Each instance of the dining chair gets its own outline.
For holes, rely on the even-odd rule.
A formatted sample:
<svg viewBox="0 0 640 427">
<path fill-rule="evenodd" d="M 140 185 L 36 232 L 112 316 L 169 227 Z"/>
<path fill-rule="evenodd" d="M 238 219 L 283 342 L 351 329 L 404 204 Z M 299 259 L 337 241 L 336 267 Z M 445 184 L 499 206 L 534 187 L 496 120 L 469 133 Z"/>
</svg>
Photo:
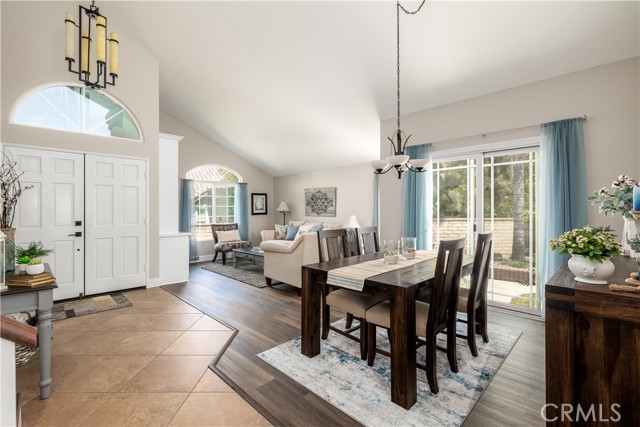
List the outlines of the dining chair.
<svg viewBox="0 0 640 427">
<path fill-rule="evenodd" d="M 372 253 L 379 252 L 378 230 L 376 226 L 371 226 L 369 227 L 364 227 L 356 228 L 356 240 L 358 249 L 358 253 L 361 255 Z"/>
<path fill-rule="evenodd" d="M 476 334 L 480 334 L 485 342 L 489 342 L 487 327 L 487 302 L 486 293 L 488 278 L 488 273 L 490 262 L 490 256 L 493 239 L 493 233 L 478 234 L 478 235 L 473 267 L 471 275 L 469 288 L 460 288 L 458 303 L 458 312 L 464 312 L 467 316 L 466 320 L 458 318 L 457 321 L 462 322 L 467 324 L 467 335 L 458 334 L 457 336 L 461 338 L 466 338 L 470 349 L 473 356 L 477 358 L 478 354 L 476 343 Z"/>
<path fill-rule="evenodd" d="M 322 286 L 322 304 L 323 308 L 322 331 L 322 339 L 327 340 L 330 329 L 360 343 L 360 350 L 362 361 L 367 359 L 367 347 L 366 343 L 367 331 L 367 325 L 365 319 L 365 314 L 368 309 L 381 301 L 373 297 L 362 294 L 358 292 L 345 289 L 335 289 L 324 282 Z M 344 228 L 337 230 L 324 230 L 318 231 L 318 244 L 320 262 L 336 259 L 350 257 L 347 240 L 347 232 Z M 358 319 L 358 325 L 354 326 L 350 325 L 344 330 L 335 327 L 330 324 L 330 307 L 335 307 L 347 313 L 347 317 Z M 360 338 L 351 333 L 360 328 Z"/>
<path fill-rule="evenodd" d="M 430 305 L 416 300 L 416 339 L 426 346 L 426 365 L 418 365 L 425 369 L 431 391 L 435 394 L 439 392 L 436 373 L 436 349 L 441 349 L 436 346 L 436 338 L 439 333 L 447 332 L 447 342 L 446 351 L 450 367 L 453 372 L 458 372 L 456 356 L 456 314 L 465 238 L 454 240 L 440 241 L 435 268 Z M 390 353 L 376 348 L 376 326 L 390 329 L 391 325 L 390 312 L 390 302 L 386 301 L 373 307 L 367 311 L 365 317 L 368 327 L 368 365 L 373 366 L 375 359 L 376 352 L 389 356 Z"/>
</svg>

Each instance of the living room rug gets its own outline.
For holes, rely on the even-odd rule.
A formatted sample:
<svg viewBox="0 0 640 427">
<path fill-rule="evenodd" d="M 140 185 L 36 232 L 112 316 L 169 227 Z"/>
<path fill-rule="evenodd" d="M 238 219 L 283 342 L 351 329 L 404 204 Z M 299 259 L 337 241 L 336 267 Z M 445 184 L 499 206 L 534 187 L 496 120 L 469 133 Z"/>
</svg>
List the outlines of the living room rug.
<svg viewBox="0 0 640 427">
<path fill-rule="evenodd" d="M 418 369 L 417 375 L 418 383 L 417 402 L 410 410 L 406 410 L 390 401 L 390 359 L 377 354 L 374 366 L 370 367 L 360 359 L 359 344 L 336 333 L 330 333 L 328 339 L 321 341 L 321 353 L 312 359 L 300 353 L 300 337 L 258 354 L 260 358 L 364 425 L 371 426 L 460 426 L 518 340 L 522 332 L 491 324 L 489 328 L 490 343 L 484 343 L 481 338 L 477 342 L 479 357 L 472 357 L 465 339 L 458 339 L 457 344 L 459 373 L 451 373 L 445 352 L 438 352 L 437 371 L 440 392 L 436 394 L 431 394 L 424 370 Z M 377 342 L 381 348 L 389 347 L 385 329 L 378 328 Z M 425 360 L 425 346 L 418 349 L 418 358 L 423 364 Z M 446 346 L 446 337 L 438 336 L 439 346 Z M 466 333 L 466 325 L 459 324 L 459 333 Z M 336 323 L 343 328 L 344 319 Z"/>
<path fill-rule="evenodd" d="M 223 265 L 220 261 L 202 266 L 203 269 L 228 277 L 247 284 L 254 287 L 261 288 L 267 287 L 264 276 L 262 265 L 254 265 L 247 261 L 241 261 L 238 268 L 234 267 L 234 262 L 228 260 L 227 265 Z"/>
<path fill-rule="evenodd" d="M 75 317 L 132 306 L 132 304 L 122 293 L 114 293 L 112 294 L 86 298 L 64 302 L 54 304 L 52 310 L 52 321 L 60 320 L 68 318 Z"/>
</svg>

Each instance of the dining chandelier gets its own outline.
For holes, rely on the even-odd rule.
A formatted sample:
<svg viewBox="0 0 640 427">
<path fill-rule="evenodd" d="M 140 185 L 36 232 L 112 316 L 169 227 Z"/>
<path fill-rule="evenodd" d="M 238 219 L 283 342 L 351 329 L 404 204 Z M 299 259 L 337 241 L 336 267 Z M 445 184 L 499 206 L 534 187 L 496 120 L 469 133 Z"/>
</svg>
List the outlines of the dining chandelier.
<svg viewBox="0 0 640 427">
<path fill-rule="evenodd" d="M 68 71 L 77 74 L 79 79 L 88 87 L 95 89 L 106 88 L 107 84 L 115 86 L 115 81 L 118 76 L 118 58 L 119 42 L 117 33 L 111 32 L 107 39 L 107 17 L 99 13 L 99 8 L 95 6 L 95 1 L 92 1 L 88 9 L 79 4 L 78 20 L 77 24 L 73 13 L 67 12 L 65 16 L 65 59 L 68 63 Z M 93 48 L 94 34 L 95 36 L 95 47 Z M 107 42 L 109 46 L 107 57 Z M 107 78 L 107 73 L 110 77 L 110 82 Z M 92 75 L 96 77 L 92 82 Z M 74 68 L 77 57 L 77 64 Z"/>
<path fill-rule="evenodd" d="M 400 11 L 412 15 L 418 13 L 426 2 L 423 0 L 419 7 L 414 11 L 408 11 L 398 1 L 396 5 L 397 19 L 397 82 L 397 129 L 394 133 L 394 137 L 388 137 L 389 141 L 391 142 L 394 154 L 386 158 L 386 160 L 376 160 L 371 162 L 375 174 L 383 174 L 393 169 L 397 171 L 398 179 L 401 179 L 402 175 L 405 171 L 420 172 L 426 172 L 430 160 L 422 159 L 411 159 L 405 152 L 406 145 L 411 136 L 407 136 L 402 131 L 400 125 Z"/>
</svg>

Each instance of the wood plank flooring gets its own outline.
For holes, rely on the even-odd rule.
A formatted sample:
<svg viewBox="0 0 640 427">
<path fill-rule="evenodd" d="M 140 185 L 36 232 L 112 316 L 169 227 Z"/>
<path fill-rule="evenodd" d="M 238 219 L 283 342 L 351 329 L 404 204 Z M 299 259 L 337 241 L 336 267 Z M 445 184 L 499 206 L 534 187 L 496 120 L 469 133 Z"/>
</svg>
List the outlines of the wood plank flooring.
<svg viewBox="0 0 640 427">
<path fill-rule="evenodd" d="M 290 340 L 300 335 L 300 299 L 297 295 L 297 289 L 284 284 L 278 284 L 272 287 L 259 289 L 201 269 L 202 263 L 191 266 L 189 283 L 164 286 L 172 293 L 213 317 L 238 330 L 237 334 L 213 369 L 275 426 L 356 426 L 360 424 L 256 357 L 258 353 Z M 544 426 L 539 410 L 544 404 L 544 324 L 537 320 L 511 314 L 505 311 L 490 309 L 488 321 L 523 331 L 523 335 L 465 421 L 462 427 L 509 426 Z M 335 313 L 337 320 L 342 313 Z"/>
</svg>

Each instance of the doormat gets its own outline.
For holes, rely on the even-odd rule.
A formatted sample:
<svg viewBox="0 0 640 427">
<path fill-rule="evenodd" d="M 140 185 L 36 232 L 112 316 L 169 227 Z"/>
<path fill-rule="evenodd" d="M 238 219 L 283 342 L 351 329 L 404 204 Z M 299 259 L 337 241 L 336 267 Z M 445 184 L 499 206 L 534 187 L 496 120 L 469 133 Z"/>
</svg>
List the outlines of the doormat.
<svg viewBox="0 0 640 427">
<path fill-rule="evenodd" d="M 91 314 L 132 306 L 132 304 L 122 293 L 114 293 L 112 294 L 86 298 L 69 301 L 61 302 L 54 304 L 52 310 L 52 320 L 59 320 Z"/>
</svg>

